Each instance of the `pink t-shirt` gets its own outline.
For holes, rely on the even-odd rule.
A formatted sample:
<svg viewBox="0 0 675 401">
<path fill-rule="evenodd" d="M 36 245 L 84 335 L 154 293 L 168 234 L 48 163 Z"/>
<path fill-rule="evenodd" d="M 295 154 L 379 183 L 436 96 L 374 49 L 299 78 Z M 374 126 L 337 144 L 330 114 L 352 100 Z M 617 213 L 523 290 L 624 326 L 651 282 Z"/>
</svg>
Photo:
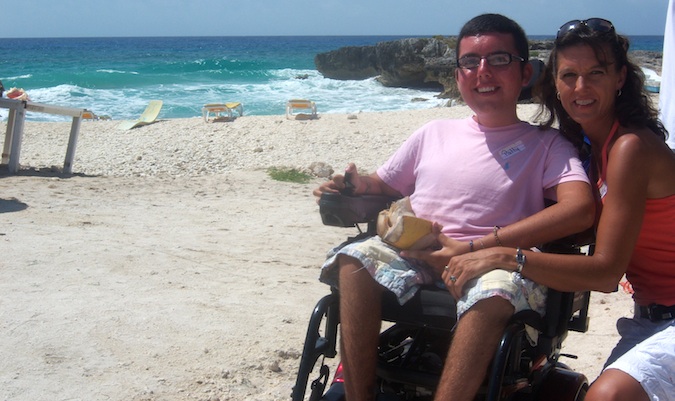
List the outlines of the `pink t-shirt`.
<svg viewBox="0 0 675 401">
<path fill-rule="evenodd" d="M 504 127 L 492 128 L 481 126 L 472 118 L 459 120 L 453 119 L 431 121 L 412 134 L 406 141 L 376 173 L 382 180 L 405 196 L 410 196 L 413 209 L 417 216 L 441 223 L 445 235 L 460 240 L 474 239 L 490 233 L 494 226 L 506 226 L 542 210 L 545 206 L 544 198 L 555 200 L 554 191 L 546 191 L 561 183 L 572 181 L 589 182 L 573 146 L 554 130 L 542 130 L 524 122 Z"/>
</svg>

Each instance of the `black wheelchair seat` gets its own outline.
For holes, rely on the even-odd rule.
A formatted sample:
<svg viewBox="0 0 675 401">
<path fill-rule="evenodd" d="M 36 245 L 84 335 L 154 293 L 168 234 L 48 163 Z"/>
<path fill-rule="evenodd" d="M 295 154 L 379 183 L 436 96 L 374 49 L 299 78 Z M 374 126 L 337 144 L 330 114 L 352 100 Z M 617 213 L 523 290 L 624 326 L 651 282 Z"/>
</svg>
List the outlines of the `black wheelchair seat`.
<svg viewBox="0 0 675 401">
<path fill-rule="evenodd" d="M 382 317 L 385 321 L 419 325 L 449 330 L 452 329 L 456 322 L 456 306 L 455 301 L 451 295 L 447 290 L 431 285 L 421 287 L 414 297 L 401 306 L 395 295 L 389 291 L 385 291 L 383 295 L 382 306 Z"/>
</svg>

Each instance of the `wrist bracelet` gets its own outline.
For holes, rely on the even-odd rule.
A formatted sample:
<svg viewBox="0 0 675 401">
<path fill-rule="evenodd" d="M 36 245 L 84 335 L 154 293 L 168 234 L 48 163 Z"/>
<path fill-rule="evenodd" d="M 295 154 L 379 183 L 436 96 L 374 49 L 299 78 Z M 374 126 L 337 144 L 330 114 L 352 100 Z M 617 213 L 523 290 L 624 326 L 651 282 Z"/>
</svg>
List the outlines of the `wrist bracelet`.
<svg viewBox="0 0 675 401">
<path fill-rule="evenodd" d="M 503 246 L 498 235 L 498 230 L 502 227 L 498 226 L 494 226 L 493 231 L 494 236 L 496 241 L 496 244 L 499 246 Z"/>
</svg>

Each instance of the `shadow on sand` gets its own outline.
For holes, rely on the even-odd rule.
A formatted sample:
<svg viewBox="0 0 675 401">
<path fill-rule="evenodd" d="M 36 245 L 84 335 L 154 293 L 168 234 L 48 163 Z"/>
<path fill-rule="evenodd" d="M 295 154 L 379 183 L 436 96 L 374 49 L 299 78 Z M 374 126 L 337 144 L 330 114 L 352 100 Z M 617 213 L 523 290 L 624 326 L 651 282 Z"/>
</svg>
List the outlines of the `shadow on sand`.
<svg viewBox="0 0 675 401">
<path fill-rule="evenodd" d="M 23 168 L 14 174 L 10 174 L 6 165 L 0 165 L 0 179 L 5 178 L 18 176 L 19 177 L 32 177 L 58 178 L 65 179 L 75 177 L 95 177 L 97 176 L 75 173 L 67 174 L 62 172 L 62 169 L 56 167 L 46 168 Z M 28 204 L 12 197 L 7 199 L 0 198 L 0 213 L 6 213 L 22 211 L 28 208 Z"/>
<path fill-rule="evenodd" d="M 22 202 L 15 198 L 4 199 L 0 198 L 0 213 L 5 213 L 16 212 L 24 210 L 28 208 L 27 204 Z"/>
<path fill-rule="evenodd" d="M 52 178 L 60 178 L 85 177 L 96 177 L 96 175 L 89 175 L 81 173 L 64 173 L 62 168 L 56 166 L 40 168 L 30 167 L 23 167 L 16 172 L 17 173 L 10 174 L 7 165 L 0 165 L 0 178 L 4 178 L 16 176 L 30 176 Z"/>
</svg>

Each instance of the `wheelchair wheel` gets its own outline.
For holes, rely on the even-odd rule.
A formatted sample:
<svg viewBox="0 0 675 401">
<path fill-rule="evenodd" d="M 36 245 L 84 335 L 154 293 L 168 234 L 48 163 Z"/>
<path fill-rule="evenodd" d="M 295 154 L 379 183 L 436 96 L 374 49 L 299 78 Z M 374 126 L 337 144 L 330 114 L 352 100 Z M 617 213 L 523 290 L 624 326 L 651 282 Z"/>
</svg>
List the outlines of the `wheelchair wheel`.
<svg viewBox="0 0 675 401">
<path fill-rule="evenodd" d="M 297 377 L 291 396 L 293 401 L 304 401 L 308 389 L 310 394 L 308 400 L 313 401 L 319 401 L 323 395 L 328 383 L 330 370 L 325 358 L 334 358 L 337 354 L 337 327 L 339 319 L 338 302 L 338 296 L 333 293 L 324 297 L 318 302 L 311 315 Z"/>
<path fill-rule="evenodd" d="M 589 386 L 588 380 L 583 374 L 561 367 L 557 366 L 545 377 L 535 399 L 543 401 L 581 401 L 584 399 Z"/>
</svg>

